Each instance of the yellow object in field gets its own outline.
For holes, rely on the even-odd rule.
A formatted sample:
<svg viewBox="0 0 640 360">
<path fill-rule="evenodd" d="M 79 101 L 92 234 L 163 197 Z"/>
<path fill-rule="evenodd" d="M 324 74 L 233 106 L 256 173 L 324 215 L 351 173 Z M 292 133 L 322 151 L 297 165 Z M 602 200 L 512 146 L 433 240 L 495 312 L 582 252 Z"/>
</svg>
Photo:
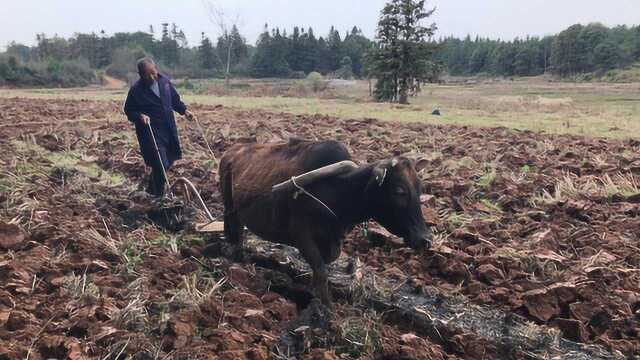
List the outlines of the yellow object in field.
<svg viewBox="0 0 640 360">
<path fill-rule="evenodd" d="M 224 222 L 221 222 L 215 221 L 210 223 L 198 224 L 196 225 L 196 229 L 198 232 L 205 233 L 223 233 L 224 231 Z"/>
</svg>

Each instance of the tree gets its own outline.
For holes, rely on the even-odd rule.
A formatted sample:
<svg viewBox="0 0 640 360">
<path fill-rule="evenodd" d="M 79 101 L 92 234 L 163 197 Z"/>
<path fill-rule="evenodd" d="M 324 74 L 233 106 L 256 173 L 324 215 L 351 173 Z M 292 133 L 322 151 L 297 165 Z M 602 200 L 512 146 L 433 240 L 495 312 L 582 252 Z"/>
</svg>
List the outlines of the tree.
<svg viewBox="0 0 640 360">
<path fill-rule="evenodd" d="M 342 58 L 341 54 L 342 46 L 342 41 L 339 32 L 332 26 L 326 39 L 326 52 L 327 56 L 326 61 L 328 71 L 329 70 L 337 69 L 339 66 Z"/>
<path fill-rule="evenodd" d="M 593 62 L 596 67 L 602 71 L 606 71 L 615 68 L 619 63 L 621 59 L 621 51 L 618 45 L 611 41 L 605 41 L 596 46 L 594 50 L 593 57 Z"/>
<path fill-rule="evenodd" d="M 333 58 L 331 57 L 331 53 L 326 41 L 323 37 L 319 37 L 316 44 L 314 56 L 316 60 L 315 63 L 316 64 L 315 69 L 321 73 L 326 74 L 330 72 L 334 69 Z"/>
<path fill-rule="evenodd" d="M 6 52 L 7 54 L 15 56 L 23 62 L 26 62 L 30 60 L 31 55 L 31 51 L 30 47 L 27 46 L 22 44 L 17 43 L 13 40 L 8 46 Z"/>
<path fill-rule="evenodd" d="M 232 61 L 233 59 L 234 49 L 238 44 L 238 39 L 232 39 L 232 30 L 235 29 L 238 34 L 237 27 L 240 21 L 240 14 L 238 13 L 234 16 L 230 17 L 225 13 L 224 9 L 218 6 L 213 2 L 204 3 L 206 4 L 211 22 L 216 26 L 219 33 L 218 45 L 223 45 L 217 47 L 216 55 L 220 63 L 223 67 L 225 76 L 225 86 L 228 86 L 230 82 Z M 239 41 L 243 43 L 245 41 Z"/>
<path fill-rule="evenodd" d="M 205 36 L 203 31 L 201 43 L 198 49 L 198 56 L 200 63 L 201 67 L 204 69 L 210 70 L 215 68 L 215 64 L 216 62 L 214 50 L 213 46 L 209 38 Z"/>
<path fill-rule="evenodd" d="M 314 30 L 310 27 L 305 34 L 304 31 L 301 35 L 301 49 L 302 51 L 300 55 L 300 69 L 306 73 L 312 72 L 315 70 L 319 70 L 317 52 L 318 54 L 318 41 L 314 34 Z"/>
<path fill-rule="evenodd" d="M 515 72 L 514 65 L 516 58 L 516 46 L 511 43 L 503 43 L 496 47 L 492 56 L 493 60 L 493 70 L 496 75 L 507 76 L 512 76 Z"/>
<path fill-rule="evenodd" d="M 532 47 L 524 45 L 520 48 L 516 54 L 514 59 L 513 68 L 513 74 L 520 76 L 529 76 L 534 75 L 538 72 L 536 65 L 536 56 L 535 51 Z"/>
<path fill-rule="evenodd" d="M 364 74 L 363 64 L 365 53 L 372 47 L 372 42 L 364 36 L 359 28 L 353 27 L 352 31 L 344 39 L 342 43 L 342 50 L 343 54 L 351 59 L 352 63 L 352 68 L 353 74 L 360 79 Z"/>
<path fill-rule="evenodd" d="M 290 72 L 290 68 L 286 60 L 286 54 L 281 51 L 280 47 L 283 40 L 279 30 L 274 30 L 272 34 L 269 32 L 267 24 L 262 34 L 260 35 L 252 61 L 252 70 L 254 76 L 259 77 L 276 77 L 287 76 Z"/>
<path fill-rule="evenodd" d="M 228 65 L 230 69 L 240 63 L 245 61 L 248 57 L 248 49 L 245 38 L 241 36 L 237 27 L 233 25 L 230 33 L 219 37 L 216 48 L 221 53 L 229 55 L 227 59 L 228 63 L 224 63 L 225 66 Z M 232 52 L 228 53 L 229 48 Z"/>
<path fill-rule="evenodd" d="M 340 62 L 341 67 L 337 70 L 336 74 L 338 78 L 343 79 L 352 79 L 353 77 L 353 63 L 350 57 L 349 56 L 345 56 Z"/>
<path fill-rule="evenodd" d="M 137 48 L 124 46 L 115 49 L 111 57 L 112 59 L 111 64 L 106 68 L 106 72 L 108 75 L 125 81 L 131 78 L 133 74 L 137 73 L 136 62 L 139 59 L 147 55 L 144 50 L 139 47 Z"/>
<path fill-rule="evenodd" d="M 174 25 L 171 34 L 168 29 L 168 23 L 163 23 L 162 26 L 161 51 L 161 58 L 165 64 L 171 67 L 175 67 L 179 62 L 179 46 L 177 42 L 174 37 L 176 33 L 175 24 Z"/>
<path fill-rule="evenodd" d="M 97 50 L 97 55 L 96 62 L 95 66 L 98 68 L 102 68 L 107 67 L 111 63 L 113 50 L 114 50 L 111 45 L 111 38 L 107 37 L 106 33 L 103 29 L 100 33 L 100 35 Z"/>
<path fill-rule="evenodd" d="M 630 30 L 631 35 L 630 36 L 631 40 L 629 45 L 632 58 L 632 59 L 636 60 L 640 60 L 640 26 L 637 26 Z"/>
<path fill-rule="evenodd" d="M 377 46 L 372 50 L 373 54 L 369 58 L 372 63 L 371 69 L 373 74 L 377 79 L 374 95 L 378 101 L 397 101 L 403 104 L 408 103 L 408 97 L 419 93 L 422 83 L 432 76 L 434 45 L 426 41 L 434 34 L 436 28 L 435 24 L 423 27 L 422 22 L 433 14 L 435 9 L 425 10 L 425 0 L 392 0 L 385 5 L 382 11 L 377 30 Z"/>
<path fill-rule="evenodd" d="M 586 55 L 585 67 L 584 71 L 592 71 L 595 69 L 594 58 L 594 52 L 597 46 L 607 39 L 609 31 L 609 29 L 600 23 L 591 23 L 584 27 L 578 36 L 577 41 L 582 47 L 582 49 Z"/>
<path fill-rule="evenodd" d="M 476 73 L 486 71 L 489 64 L 489 56 L 488 47 L 480 45 L 476 47 L 471 56 L 469 62 L 469 71 L 472 73 Z"/>
<path fill-rule="evenodd" d="M 557 74 L 562 75 L 574 75 L 585 71 L 587 61 L 586 56 L 586 52 L 584 44 L 580 40 L 580 35 L 583 29 L 582 25 L 576 24 L 563 31 L 557 35 L 552 45 L 551 56 L 552 71 Z"/>
</svg>

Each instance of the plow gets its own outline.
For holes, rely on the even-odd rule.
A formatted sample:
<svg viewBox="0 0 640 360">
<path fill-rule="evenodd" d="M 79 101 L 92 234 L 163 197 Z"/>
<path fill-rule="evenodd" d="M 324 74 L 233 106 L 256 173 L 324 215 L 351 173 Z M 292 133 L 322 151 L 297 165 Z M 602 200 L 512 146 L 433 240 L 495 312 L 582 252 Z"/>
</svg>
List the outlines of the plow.
<svg viewBox="0 0 640 360">
<path fill-rule="evenodd" d="M 168 224 L 182 224 L 185 220 L 181 217 L 184 213 L 184 207 L 195 202 L 205 214 L 208 221 L 205 223 L 199 223 L 195 224 L 196 231 L 200 233 L 223 233 L 225 224 L 213 216 L 195 185 L 188 179 L 184 177 L 178 178 L 175 182 L 171 183 L 167 174 L 158 146 L 155 135 L 150 123 L 146 123 L 150 133 L 158 160 L 163 174 L 165 187 L 167 191 L 168 196 L 159 201 L 157 210 Z M 203 129 L 196 116 L 191 117 L 197 125 L 200 133 L 206 144 L 215 163 L 215 155 L 209 144 Z M 178 189 L 182 190 L 183 199 L 177 198 L 175 194 Z"/>
</svg>

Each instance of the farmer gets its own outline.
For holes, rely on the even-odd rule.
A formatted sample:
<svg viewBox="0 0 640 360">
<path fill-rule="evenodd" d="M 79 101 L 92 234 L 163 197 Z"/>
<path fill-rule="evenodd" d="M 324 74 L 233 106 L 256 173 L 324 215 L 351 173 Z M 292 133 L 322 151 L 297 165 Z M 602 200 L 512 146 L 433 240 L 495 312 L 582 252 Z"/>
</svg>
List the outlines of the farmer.
<svg viewBox="0 0 640 360">
<path fill-rule="evenodd" d="M 124 107 L 124 111 L 130 121 L 135 124 L 136 132 L 140 148 L 145 164 L 151 167 L 152 171 L 147 189 L 148 193 L 161 198 L 164 194 L 166 181 L 162 166 L 166 172 L 175 161 L 181 158 L 181 149 L 173 110 L 191 120 L 195 117 L 181 100 L 177 92 L 167 77 L 159 73 L 154 61 L 149 58 L 143 58 L 137 61 L 137 68 L 140 78 L 130 89 Z M 151 128 L 157 144 L 157 150 L 154 144 Z"/>
</svg>

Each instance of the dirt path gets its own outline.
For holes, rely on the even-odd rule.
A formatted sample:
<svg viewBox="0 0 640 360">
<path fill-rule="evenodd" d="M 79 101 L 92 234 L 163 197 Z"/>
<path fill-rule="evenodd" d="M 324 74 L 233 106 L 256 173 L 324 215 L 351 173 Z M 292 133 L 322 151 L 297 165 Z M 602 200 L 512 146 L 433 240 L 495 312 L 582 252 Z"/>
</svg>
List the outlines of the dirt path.
<svg viewBox="0 0 640 360">
<path fill-rule="evenodd" d="M 102 84 L 104 88 L 109 89 L 113 89 L 113 90 L 125 88 L 127 86 L 126 82 L 123 81 L 110 76 L 106 74 L 102 74 Z"/>
</svg>

